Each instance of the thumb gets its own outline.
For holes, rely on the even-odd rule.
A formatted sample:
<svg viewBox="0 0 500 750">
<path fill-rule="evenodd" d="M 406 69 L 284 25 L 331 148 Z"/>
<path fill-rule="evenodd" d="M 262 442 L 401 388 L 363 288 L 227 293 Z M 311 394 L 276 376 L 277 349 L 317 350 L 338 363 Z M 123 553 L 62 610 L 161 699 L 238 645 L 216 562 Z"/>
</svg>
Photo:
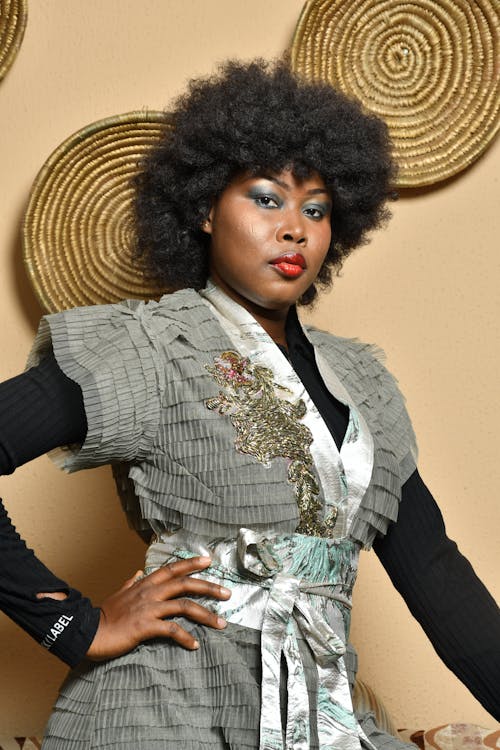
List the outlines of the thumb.
<svg viewBox="0 0 500 750">
<path fill-rule="evenodd" d="M 144 577 L 144 571 L 142 570 L 138 570 L 132 577 L 126 580 L 120 590 L 126 590 L 130 588 L 136 583 Z"/>
</svg>

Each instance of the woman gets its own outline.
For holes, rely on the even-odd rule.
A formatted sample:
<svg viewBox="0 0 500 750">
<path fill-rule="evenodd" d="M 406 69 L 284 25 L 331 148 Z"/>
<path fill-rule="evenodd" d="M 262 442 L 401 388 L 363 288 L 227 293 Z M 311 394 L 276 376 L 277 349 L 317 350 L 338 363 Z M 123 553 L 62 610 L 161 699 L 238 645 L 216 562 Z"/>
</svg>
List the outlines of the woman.
<svg viewBox="0 0 500 750">
<path fill-rule="evenodd" d="M 153 276 L 170 291 L 157 303 L 130 302 L 70 311 L 43 319 L 30 362 L 36 369 L 3 386 L 4 402 L 22 393 L 33 442 L 16 441 L 13 426 L 1 442 L 8 469 L 55 445 L 73 445 L 58 458 L 67 470 L 113 462 L 120 494 L 139 531 L 153 533 L 144 571 L 97 610 L 42 567 L 22 546 L 5 516 L 2 527 L 8 553 L 3 570 L 10 570 L 24 553 L 27 562 L 2 600 L 4 609 L 72 665 L 87 657 L 67 679 L 47 729 L 45 748 L 163 748 L 175 743 L 184 748 L 354 748 L 388 744 L 369 717 L 359 724 L 349 696 L 356 661 L 347 648 L 352 590 L 360 548 L 374 546 L 393 581 L 445 660 L 491 711 L 498 711 L 495 685 L 500 669 L 490 656 L 500 633 L 497 607 L 445 534 L 439 511 L 416 471 L 414 435 L 398 387 L 368 346 L 299 325 L 295 304 L 310 304 L 346 255 L 387 219 L 386 203 L 394 173 L 385 125 L 327 86 L 298 82 L 283 65 L 256 64 L 228 64 L 215 79 L 194 82 L 175 110 L 172 131 L 149 157 L 137 182 L 138 245 Z M 38 382 L 51 392 L 49 413 L 62 413 L 61 423 L 39 430 L 40 408 L 29 406 Z M 42 634 L 34 623 L 41 612 L 59 625 Z M 445 587 L 459 575 L 461 587 Z"/>
</svg>

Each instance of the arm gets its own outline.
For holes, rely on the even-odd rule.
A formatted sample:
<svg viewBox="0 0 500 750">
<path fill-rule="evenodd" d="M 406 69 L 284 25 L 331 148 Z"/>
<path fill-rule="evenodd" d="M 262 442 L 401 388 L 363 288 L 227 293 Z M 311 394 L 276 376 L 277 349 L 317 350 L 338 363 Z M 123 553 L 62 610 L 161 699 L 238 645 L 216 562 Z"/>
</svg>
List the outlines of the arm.
<svg viewBox="0 0 500 750">
<path fill-rule="evenodd" d="M 0 608 L 34 638 L 70 665 L 74 665 L 85 655 L 96 633 L 100 617 L 99 610 L 93 607 L 89 601 L 46 568 L 27 547 L 16 531 L 0 500 Z M 50 355 L 38 367 L 0 384 L 0 474 L 12 473 L 17 467 L 61 444 L 83 441 L 87 428 L 81 393 L 59 369 L 54 358 Z M 63 601 L 47 597 L 41 599 L 36 598 L 39 592 L 62 595 Z"/>
<path fill-rule="evenodd" d="M 396 588 L 403 597 L 411 612 L 423 628 L 440 657 L 494 717 L 500 720 L 500 612 L 494 600 L 478 578 L 469 562 L 460 554 L 455 543 L 448 538 L 439 508 L 416 470 L 404 485 L 398 520 L 390 527 L 386 536 L 375 541 L 374 549 Z"/>
<path fill-rule="evenodd" d="M 99 610 L 93 607 L 89 600 L 56 576 L 39 561 L 17 533 L 0 501 L 0 609 L 45 647 L 72 667 L 87 653 L 97 630 L 100 618 Z M 40 592 L 52 593 L 60 592 L 66 596 L 62 601 L 47 597 L 40 599 L 36 596 Z"/>
<path fill-rule="evenodd" d="M 196 647 L 194 640 L 187 632 L 162 618 L 183 614 L 199 622 L 216 627 L 223 627 L 209 611 L 187 600 L 170 598 L 191 593 L 203 594 L 218 598 L 227 598 L 227 594 L 220 588 L 187 576 L 208 566 L 209 562 L 196 559 L 168 566 L 140 582 L 135 577 L 126 582 L 122 589 L 106 599 L 99 609 L 47 569 L 26 546 L 17 533 L 0 501 L 0 608 L 32 636 L 68 664 L 74 665 L 86 655 L 93 659 L 106 658 L 126 652 L 146 638 L 158 636 L 171 637 L 188 648 Z M 87 426 L 80 387 L 62 373 L 53 356 L 49 356 L 37 367 L 0 385 L 0 474 L 13 472 L 17 466 L 62 444 L 83 442 Z"/>
</svg>

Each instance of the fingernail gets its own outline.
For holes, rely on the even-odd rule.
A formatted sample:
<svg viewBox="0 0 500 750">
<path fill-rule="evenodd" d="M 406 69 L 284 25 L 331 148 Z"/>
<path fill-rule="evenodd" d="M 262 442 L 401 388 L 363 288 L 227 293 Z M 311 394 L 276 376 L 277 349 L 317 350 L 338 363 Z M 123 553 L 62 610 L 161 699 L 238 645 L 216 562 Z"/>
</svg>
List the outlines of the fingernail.
<svg viewBox="0 0 500 750">
<path fill-rule="evenodd" d="M 224 627 L 227 625 L 227 621 L 223 618 L 219 617 L 217 619 L 217 626 L 220 627 Z"/>
<path fill-rule="evenodd" d="M 195 640 L 193 644 L 193 649 L 198 649 L 200 644 L 199 643 L 199 642 Z"/>
<path fill-rule="evenodd" d="M 227 596 L 231 595 L 232 591 L 227 588 L 221 586 L 220 589 L 221 594 Z"/>
<path fill-rule="evenodd" d="M 211 562 L 211 558 L 208 556 L 200 556 L 199 558 L 199 562 L 202 563 Z"/>
</svg>

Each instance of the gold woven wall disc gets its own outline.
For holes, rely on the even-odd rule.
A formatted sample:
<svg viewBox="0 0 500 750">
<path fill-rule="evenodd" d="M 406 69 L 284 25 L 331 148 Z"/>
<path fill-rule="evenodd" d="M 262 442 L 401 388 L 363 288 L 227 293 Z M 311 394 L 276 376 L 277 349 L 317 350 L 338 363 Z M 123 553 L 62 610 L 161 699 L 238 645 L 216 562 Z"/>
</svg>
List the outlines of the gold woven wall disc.
<svg viewBox="0 0 500 750">
<path fill-rule="evenodd" d="M 152 145 L 156 144 L 168 125 L 165 113 L 139 111 L 112 117 L 96 122 L 80 130 L 62 143 L 47 160 L 34 181 L 22 228 L 25 266 L 40 302 L 47 311 L 52 312 L 76 306 L 113 302 L 126 298 L 156 298 L 162 291 L 145 281 L 137 260 L 132 258 L 134 231 L 131 178 L 137 173 L 139 163 Z"/>
<path fill-rule="evenodd" d="M 27 0 L 0 0 L 0 79 L 2 79 L 12 64 L 16 56 L 22 41 L 26 25 L 27 17 Z"/>
<path fill-rule="evenodd" d="M 500 24 L 498 0 L 311 0 L 305 4 L 294 35 L 291 54 L 293 69 L 308 79 L 325 81 L 362 101 L 366 109 L 382 117 L 389 126 L 400 171 L 398 184 L 405 187 L 431 184 L 456 174 L 474 161 L 491 142 L 499 128 L 500 86 Z"/>
</svg>

